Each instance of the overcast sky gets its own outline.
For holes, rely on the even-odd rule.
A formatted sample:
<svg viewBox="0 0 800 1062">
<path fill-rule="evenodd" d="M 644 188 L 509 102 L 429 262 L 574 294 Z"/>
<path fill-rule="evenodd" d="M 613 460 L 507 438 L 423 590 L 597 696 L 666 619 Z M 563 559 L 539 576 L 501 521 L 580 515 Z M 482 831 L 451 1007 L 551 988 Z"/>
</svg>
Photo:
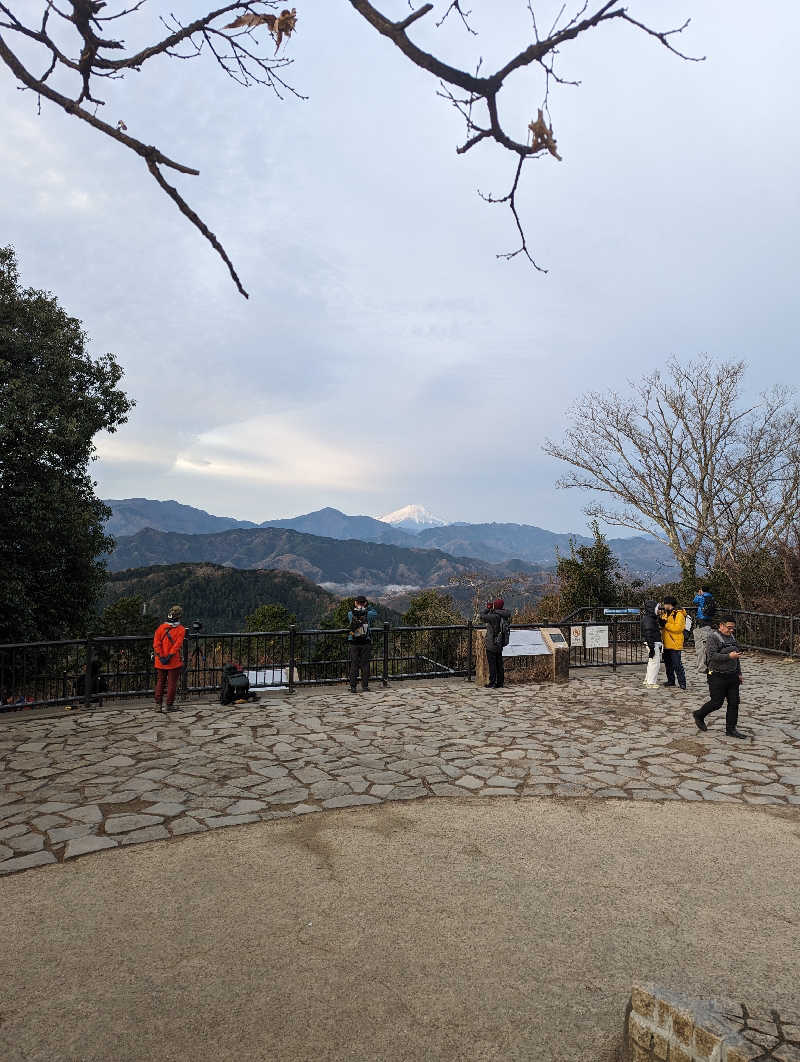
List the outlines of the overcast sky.
<svg viewBox="0 0 800 1062">
<path fill-rule="evenodd" d="M 279 101 L 266 89 L 243 90 L 227 80 L 209 60 L 161 62 L 122 82 L 106 83 L 104 116 L 202 172 L 178 179 L 182 191 L 226 246 L 251 297 L 246 302 L 236 291 L 222 262 L 159 189 L 137 157 L 64 114 L 0 79 L 0 127 L 3 131 L 0 242 L 15 245 L 24 284 L 51 290 L 84 324 L 94 353 L 114 352 L 125 369 L 125 389 L 138 402 L 128 424 L 112 437 L 99 437 L 94 473 L 101 496 L 173 499 L 223 515 L 262 521 L 332 505 L 348 513 L 378 515 L 415 501 L 447 520 L 526 522 L 559 531 L 585 529 L 585 496 L 553 489 L 559 465 L 540 451 L 545 437 L 560 438 L 568 405 L 586 391 L 619 387 L 677 355 L 687 359 L 702 351 L 750 363 L 749 387 L 798 383 L 798 224 L 800 220 L 797 43 L 800 38 L 800 3 L 782 0 L 755 5 L 737 0 L 628 1 L 629 12 L 661 29 L 693 18 L 680 46 L 707 61 L 686 64 L 628 25 L 608 24 L 561 50 L 560 73 L 583 84 L 554 90 L 550 110 L 562 163 L 546 155 L 527 166 L 518 203 L 534 255 L 550 273 L 537 273 L 521 258 L 499 262 L 495 254 L 516 247 L 512 215 L 479 199 L 476 189 L 505 194 L 515 159 L 488 143 L 457 157 L 464 124 L 437 94 L 437 81 L 415 68 L 342 0 L 298 4 L 297 32 L 288 43 L 292 84 L 309 99 Z M 472 0 L 474 39 L 453 18 L 436 32 L 430 15 L 409 31 L 413 39 L 464 67 L 499 65 L 530 41 L 529 17 L 523 0 Z M 542 80 L 533 72 L 518 75 L 502 98 L 506 124 L 521 138 L 542 97 Z M 158 34 L 159 2 L 152 0 L 126 38 Z M 386 0 L 382 8 L 394 19 L 409 11 L 405 0 Z M 541 27 L 562 4 L 536 4 Z M 183 0 L 169 9 L 196 15 L 203 4 Z"/>
</svg>

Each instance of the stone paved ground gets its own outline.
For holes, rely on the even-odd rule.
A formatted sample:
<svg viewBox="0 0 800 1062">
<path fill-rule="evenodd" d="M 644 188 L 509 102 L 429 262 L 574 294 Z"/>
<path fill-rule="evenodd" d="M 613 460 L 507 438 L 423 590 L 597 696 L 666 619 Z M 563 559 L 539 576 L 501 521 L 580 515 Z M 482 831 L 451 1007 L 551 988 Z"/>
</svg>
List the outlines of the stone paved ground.
<svg viewBox="0 0 800 1062">
<path fill-rule="evenodd" d="M 730 802 L 800 809 L 800 666 L 755 656 L 747 661 L 740 726 L 748 735 L 746 742 L 724 737 L 724 712 L 717 713 L 707 734 L 697 732 L 689 712 L 704 700 L 702 680 L 690 674 L 690 692 L 642 689 L 642 668 L 573 672 L 569 686 L 524 686 L 492 692 L 459 680 L 420 684 L 409 682 L 354 695 L 342 687 L 265 694 L 262 704 L 224 708 L 211 701 L 190 701 L 180 712 L 161 716 L 145 704 L 44 718 L 0 717 L 0 874 L 15 872 L 109 848 L 171 838 L 233 825 L 314 813 L 326 809 L 445 796 L 474 798 L 544 796 Z"/>
</svg>

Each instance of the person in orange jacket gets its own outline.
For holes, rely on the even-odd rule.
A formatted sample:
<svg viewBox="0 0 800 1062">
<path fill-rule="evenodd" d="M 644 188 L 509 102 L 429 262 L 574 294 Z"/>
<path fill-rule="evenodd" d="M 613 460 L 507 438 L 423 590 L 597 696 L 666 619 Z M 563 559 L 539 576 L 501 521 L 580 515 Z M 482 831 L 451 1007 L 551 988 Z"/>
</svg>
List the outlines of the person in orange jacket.
<svg viewBox="0 0 800 1062">
<path fill-rule="evenodd" d="M 659 611 L 659 622 L 663 636 L 663 656 L 667 679 L 664 685 L 675 689 L 676 677 L 681 689 L 686 690 L 687 686 L 686 676 L 681 656 L 684 644 L 684 637 L 686 626 L 686 611 L 678 606 L 677 600 L 673 597 L 665 597 Z"/>
<path fill-rule="evenodd" d="M 166 686 L 166 708 L 167 712 L 179 710 L 174 705 L 179 676 L 184 665 L 183 654 L 183 647 L 187 629 L 181 624 L 182 608 L 176 604 L 169 611 L 166 622 L 162 623 L 155 632 L 153 640 L 154 660 L 157 676 L 155 691 L 155 702 L 157 710 L 162 710 L 162 700 Z"/>
</svg>

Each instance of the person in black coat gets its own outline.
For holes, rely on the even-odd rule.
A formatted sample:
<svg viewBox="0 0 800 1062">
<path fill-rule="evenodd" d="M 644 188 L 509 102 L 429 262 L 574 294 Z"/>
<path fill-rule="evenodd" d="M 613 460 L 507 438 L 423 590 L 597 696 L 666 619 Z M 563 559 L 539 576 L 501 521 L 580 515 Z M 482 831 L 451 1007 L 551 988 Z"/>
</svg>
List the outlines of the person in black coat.
<svg viewBox="0 0 800 1062">
<path fill-rule="evenodd" d="M 662 635 L 657 612 L 658 606 L 655 601 L 649 600 L 644 603 L 641 619 L 641 633 L 649 651 L 644 686 L 649 689 L 659 689 L 658 677 L 662 661 L 663 649 Z"/>
<path fill-rule="evenodd" d="M 501 622 L 504 618 L 510 624 L 511 613 L 504 608 L 504 598 L 498 598 L 488 602 L 479 616 L 480 621 L 486 624 L 485 648 L 489 673 L 489 681 L 485 688 L 502 688 L 504 684 L 504 672 L 502 650 L 502 641 L 500 635 Z"/>
</svg>

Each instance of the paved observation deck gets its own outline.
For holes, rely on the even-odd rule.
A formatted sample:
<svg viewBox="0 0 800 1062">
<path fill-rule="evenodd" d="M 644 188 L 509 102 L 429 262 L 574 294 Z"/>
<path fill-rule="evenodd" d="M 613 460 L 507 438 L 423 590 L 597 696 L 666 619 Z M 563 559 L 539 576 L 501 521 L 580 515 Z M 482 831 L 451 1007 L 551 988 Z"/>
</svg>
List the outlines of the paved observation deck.
<svg viewBox="0 0 800 1062">
<path fill-rule="evenodd" d="M 355 695 L 342 686 L 264 693 L 260 704 L 222 707 L 214 699 L 184 700 L 181 711 L 162 716 L 145 703 L 117 703 L 91 711 L 49 713 L 46 717 L 26 718 L 27 713 L 0 716 L 0 875 L 72 859 L 87 853 L 243 824 L 312 814 L 329 809 L 445 797 L 479 801 L 493 797 L 613 798 L 629 800 L 739 803 L 800 812 L 800 666 L 767 657 L 747 658 L 739 721 L 747 741 L 724 736 L 724 709 L 709 718 L 709 733 L 698 732 L 689 713 L 706 699 L 705 682 L 691 672 L 692 656 L 686 655 L 689 691 L 642 688 L 643 667 L 573 671 L 568 686 L 538 685 L 486 690 L 460 679 L 420 683 L 409 681 Z"/>
</svg>

